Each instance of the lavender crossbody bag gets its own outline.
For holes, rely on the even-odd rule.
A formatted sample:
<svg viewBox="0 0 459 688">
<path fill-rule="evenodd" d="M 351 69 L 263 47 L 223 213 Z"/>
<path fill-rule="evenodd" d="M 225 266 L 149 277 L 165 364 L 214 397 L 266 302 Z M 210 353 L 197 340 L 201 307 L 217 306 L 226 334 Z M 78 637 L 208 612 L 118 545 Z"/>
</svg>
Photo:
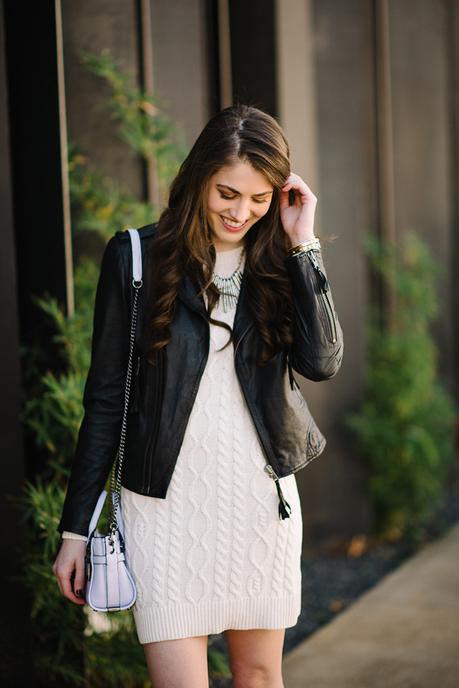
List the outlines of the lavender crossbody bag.
<svg viewBox="0 0 459 688">
<path fill-rule="evenodd" d="M 142 264 L 140 236 L 136 229 L 129 229 L 132 251 L 132 285 L 135 289 L 131 321 L 129 356 L 127 370 L 123 413 L 120 442 L 112 469 L 110 488 L 110 516 L 108 533 L 104 534 L 98 531 L 97 525 L 108 491 L 102 490 L 92 516 L 89 526 L 85 558 L 86 579 L 85 598 L 89 606 L 95 611 L 105 612 L 126 610 L 133 606 L 136 600 L 136 585 L 128 567 L 126 556 L 124 538 L 124 526 L 120 499 L 122 462 L 123 460 L 126 434 L 127 416 L 132 375 L 134 346 L 136 329 L 139 290 L 142 286 Z"/>
</svg>

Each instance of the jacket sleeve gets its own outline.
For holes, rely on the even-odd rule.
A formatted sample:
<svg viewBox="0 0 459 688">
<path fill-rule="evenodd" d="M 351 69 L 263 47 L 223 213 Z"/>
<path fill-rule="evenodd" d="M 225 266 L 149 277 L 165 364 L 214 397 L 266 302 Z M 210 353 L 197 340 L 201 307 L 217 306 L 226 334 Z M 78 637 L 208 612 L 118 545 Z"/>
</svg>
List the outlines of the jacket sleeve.
<svg viewBox="0 0 459 688">
<path fill-rule="evenodd" d="M 104 487 L 114 460 L 120 438 L 129 348 L 130 323 L 129 306 L 126 295 L 126 281 L 118 239 L 113 235 L 106 245 L 102 260 L 95 298 L 90 366 L 84 388 L 83 399 L 84 414 L 80 427 L 61 517 L 57 529 L 61 534 L 64 530 L 84 535 L 88 534 L 89 523 L 100 493 Z"/>
<path fill-rule="evenodd" d="M 314 381 L 326 380 L 335 376 L 341 366 L 343 355 L 343 332 L 335 308 L 320 248 L 306 253 L 287 257 L 285 263 L 287 271 L 291 280 L 294 306 L 294 316 L 293 339 L 288 352 L 289 364 L 301 375 Z"/>
</svg>

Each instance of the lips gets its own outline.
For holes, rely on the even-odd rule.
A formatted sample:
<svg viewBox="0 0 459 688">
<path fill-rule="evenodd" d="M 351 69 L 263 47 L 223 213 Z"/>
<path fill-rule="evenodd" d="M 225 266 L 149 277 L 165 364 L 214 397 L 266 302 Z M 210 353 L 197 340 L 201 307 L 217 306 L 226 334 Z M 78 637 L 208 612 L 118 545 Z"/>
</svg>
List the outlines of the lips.
<svg viewBox="0 0 459 688">
<path fill-rule="evenodd" d="M 219 216 L 225 229 L 228 231 L 235 233 L 240 231 L 247 225 L 248 221 L 248 220 L 238 227 L 234 227 L 226 223 L 223 217 Z"/>
</svg>

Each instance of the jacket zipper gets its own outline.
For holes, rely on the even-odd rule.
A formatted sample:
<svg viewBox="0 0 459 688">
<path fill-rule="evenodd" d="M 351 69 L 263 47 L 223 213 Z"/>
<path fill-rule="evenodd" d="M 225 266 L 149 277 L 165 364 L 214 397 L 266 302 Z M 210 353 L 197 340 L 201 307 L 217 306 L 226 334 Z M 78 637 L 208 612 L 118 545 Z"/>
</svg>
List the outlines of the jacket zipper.
<svg viewBox="0 0 459 688">
<path fill-rule="evenodd" d="M 143 478 L 143 491 L 150 491 L 151 477 L 152 453 L 156 444 L 159 421 L 160 410 L 159 407 L 159 391 L 161 388 L 163 381 L 163 352 L 162 350 L 158 352 L 158 359 L 157 364 L 159 368 L 157 383 L 154 392 L 154 407 L 156 412 L 155 415 L 152 430 L 150 434 L 145 455 Z M 148 484 L 146 480 L 146 476 L 147 464 L 148 466 Z"/>
<path fill-rule="evenodd" d="M 138 355 L 137 358 L 135 371 L 132 385 L 134 387 L 131 400 L 130 401 L 129 410 L 133 412 L 138 412 L 139 384 L 139 375 L 141 359 L 140 355 Z"/>
<path fill-rule="evenodd" d="M 336 343 L 337 339 L 337 332 L 336 323 L 334 315 L 327 292 L 329 291 L 329 283 L 325 275 L 321 269 L 313 250 L 309 250 L 307 254 L 311 263 L 319 275 L 321 280 L 319 296 L 319 300 L 322 307 L 322 311 L 325 315 L 327 324 L 327 334 L 328 338 L 332 343 Z"/>
<path fill-rule="evenodd" d="M 155 428 L 151 435 L 146 454 L 149 459 L 148 484 L 146 490 L 150 491 L 151 485 L 152 455 L 151 455 L 155 448 L 158 432 L 159 420 L 159 410 L 157 410 Z M 209 353 L 210 339 L 208 335 L 207 340 L 207 353 L 204 357 L 193 392 L 189 408 L 189 412 L 187 417 L 185 420 L 185 425 L 187 423 L 192 410 L 199 386 L 200 382 Z M 163 371 L 161 368 L 161 378 L 159 388 L 163 382 Z M 208 325 L 208 319 L 201 313 L 200 314 Z M 154 435 L 154 444 L 152 439 Z M 157 403 L 159 400 L 157 397 Z"/>
<path fill-rule="evenodd" d="M 329 332 L 329 338 L 333 344 L 337 342 L 336 326 L 335 321 L 332 312 L 332 310 L 328 295 L 327 293 L 322 293 L 321 291 L 320 295 L 324 309 L 327 315 L 327 320 L 329 327 L 328 334 Z"/>
<path fill-rule="evenodd" d="M 283 520 L 290 517 L 291 507 L 283 495 L 279 481 L 279 478 L 270 463 L 266 463 L 264 470 L 268 473 L 270 477 L 274 479 L 279 501 L 278 509 L 279 511 L 279 518 Z M 253 421 L 266 457 L 268 458 L 269 454 L 260 432 L 258 430 L 257 424 L 244 390 L 243 385 L 240 385 L 249 410 L 252 416 Z M 233 356 L 234 364 L 235 362 L 237 349 L 242 339 L 252 325 L 254 323 L 250 323 L 241 335 L 234 350 Z"/>
</svg>

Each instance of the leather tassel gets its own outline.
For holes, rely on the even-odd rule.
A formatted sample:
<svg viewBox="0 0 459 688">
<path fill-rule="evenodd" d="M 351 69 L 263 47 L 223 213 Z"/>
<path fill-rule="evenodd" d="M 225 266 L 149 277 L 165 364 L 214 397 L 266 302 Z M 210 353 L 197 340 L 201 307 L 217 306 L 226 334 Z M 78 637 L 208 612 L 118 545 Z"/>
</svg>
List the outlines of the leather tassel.
<svg viewBox="0 0 459 688">
<path fill-rule="evenodd" d="M 283 520 L 290 517 L 290 514 L 292 510 L 288 502 L 286 501 L 281 489 L 278 478 L 275 481 L 277 491 L 279 498 L 279 518 Z"/>
</svg>

